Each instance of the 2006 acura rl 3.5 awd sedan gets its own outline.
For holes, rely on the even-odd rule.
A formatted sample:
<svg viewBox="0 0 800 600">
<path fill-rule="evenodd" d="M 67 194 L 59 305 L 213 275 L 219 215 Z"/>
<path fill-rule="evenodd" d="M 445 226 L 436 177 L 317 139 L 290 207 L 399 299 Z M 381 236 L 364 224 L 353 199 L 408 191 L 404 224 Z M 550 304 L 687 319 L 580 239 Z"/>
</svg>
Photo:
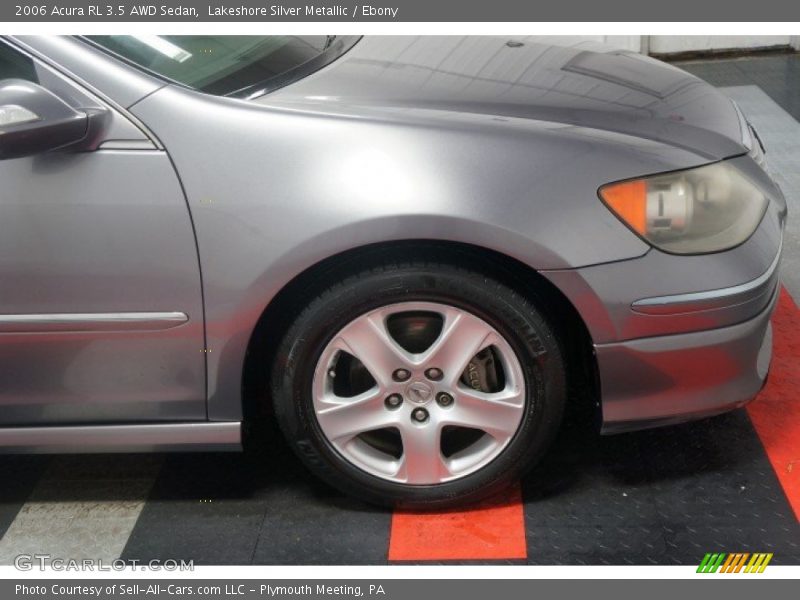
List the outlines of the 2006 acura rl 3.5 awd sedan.
<svg viewBox="0 0 800 600">
<path fill-rule="evenodd" d="M 431 507 L 483 498 L 513 480 L 539 460 L 557 430 L 568 401 L 588 395 L 605 433 L 673 423 L 737 408 L 757 394 L 767 377 L 771 355 L 770 317 L 778 291 L 778 265 L 787 204 L 765 170 L 759 137 L 732 102 L 686 72 L 636 54 L 575 42 L 560 46 L 538 39 L 433 37 L 115 36 L 3 38 L 0 47 L 0 447 L 10 451 L 83 451 L 239 448 L 247 419 L 274 415 L 294 450 L 314 473 L 336 486 L 369 501 Z M 567 394 L 574 385 L 592 393 Z"/>
</svg>

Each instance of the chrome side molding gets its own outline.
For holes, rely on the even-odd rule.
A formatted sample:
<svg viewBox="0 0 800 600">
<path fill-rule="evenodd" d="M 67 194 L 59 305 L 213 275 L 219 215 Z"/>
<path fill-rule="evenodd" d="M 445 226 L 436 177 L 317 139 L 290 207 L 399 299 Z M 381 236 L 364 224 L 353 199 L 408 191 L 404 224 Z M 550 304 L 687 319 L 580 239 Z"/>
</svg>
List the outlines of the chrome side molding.
<svg viewBox="0 0 800 600">
<path fill-rule="evenodd" d="M 751 281 L 735 286 L 713 290 L 657 297 L 638 300 L 631 304 L 631 308 L 634 312 L 651 315 L 671 315 L 725 308 L 753 301 L 761 297 L 769 297 L 773 290 L 781 255 L 781 248 L 770 266 L 762 275 Z"/>
<path fill-rule="evenodd" d="M 176 327 L 188 322 L 189 316 L 182 312 L 120 312 L 116 313 L 64 313 L 42 314 L 10 314 L 0 315 L 0 333 L 38 333 L 62 331 L 69 332 L 165 330 Z"/>
<path fill-rule="evenodd" d="M 164 423 L 154 424 L 17 427 L 0 428 L 0 453 L 36 453 L 40 454 L 59 453 L 138 452 L 194 451 L 214 450 L 237 451 L 242 449 L 241 421 L 227 422 Z"/>
</svg>

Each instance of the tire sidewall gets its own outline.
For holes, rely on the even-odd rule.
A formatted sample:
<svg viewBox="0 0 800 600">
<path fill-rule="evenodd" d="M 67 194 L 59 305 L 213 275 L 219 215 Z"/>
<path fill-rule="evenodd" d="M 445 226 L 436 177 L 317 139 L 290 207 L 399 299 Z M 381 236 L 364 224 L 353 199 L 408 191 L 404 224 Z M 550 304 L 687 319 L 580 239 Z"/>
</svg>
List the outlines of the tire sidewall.
<svg viewBox="0 0 800 600">
<path fill-rule="evenodd" d="M 293 449 L 310 469 L 332 485 L 357 496 L 381 504 L 429 507 L 477 500 L 500 490 L 521 476 L 528 467 L 543 454 L 558 429 L 563 411 L 565 383 L 564 365 L 559 346 L 551 328 L 541 314 L 526 300 L 507 287 L 481 275 L 447 266 L 430 265 L 376 272 L 347 279 L 313 301 L 289 330 L 279 350 L 272 381 L 276 417 Z M 412 301 L 423 301 L 447 304 L 476 315 L 494 327 L 509 344 L 516 355 L 523 373 L 526 392 L 525 410 L 516 434 L 497 457 L 477 471 L 453 481 L 434 485 L 412 486 L 389 481 L 367 473 L 351 463 L 332 446 L 321 430 L 314 411 L 312 389 L 314 374 L 322 352 L 335 335 L 351 321 L 372 310 L 391 304 Z"/>
</svg>

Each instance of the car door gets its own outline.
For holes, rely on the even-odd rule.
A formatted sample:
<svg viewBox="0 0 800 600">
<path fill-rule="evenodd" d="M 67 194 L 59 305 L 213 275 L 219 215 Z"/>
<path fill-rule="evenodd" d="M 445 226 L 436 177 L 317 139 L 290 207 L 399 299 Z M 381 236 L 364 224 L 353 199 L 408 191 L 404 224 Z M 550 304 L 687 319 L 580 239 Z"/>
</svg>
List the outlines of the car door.
<svg viewBox="0 0 800 600">
<path fill-rule="evenodd" d="M 206 419 L 204 332 L 200 272 L 192 223 L 180 183 L 167 154 L 124 115 L 55 70 L 0 39 L 0 79 L 17 78 L 38 83 L 75 108 L 108 111 L 95 150 L 78 152 L 65 150 L 0 161 L 0 426 L 189 421 Z"/>
</svg>

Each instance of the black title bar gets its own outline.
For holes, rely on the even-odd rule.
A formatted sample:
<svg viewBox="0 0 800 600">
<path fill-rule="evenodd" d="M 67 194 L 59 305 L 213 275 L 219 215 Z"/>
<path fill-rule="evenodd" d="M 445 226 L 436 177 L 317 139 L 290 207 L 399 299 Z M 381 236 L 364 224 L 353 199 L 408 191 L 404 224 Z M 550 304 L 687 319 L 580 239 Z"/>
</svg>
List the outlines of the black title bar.
<svg viewBox="0 0 800 600">
<path fill-rule="evenodd" d="M 669 0 L 665 2 L 643 2 L 639 0 L 563 0 L 553 1 L 513 0 L 373 0 L 367 3 L 333 1 L 305 2 L 301 0 L 178 0 L 155 2 L 124 0 L 39 0 L 11 0 L 0 3 L 0 20 L 7 22 L 193 22 L 224 21 L 303 22 L 590 22 L 800 22 L 800 3 L 795 0 L 759 0 L 755 2 L 738 2 L 734 0 Z"/>
</svg>

